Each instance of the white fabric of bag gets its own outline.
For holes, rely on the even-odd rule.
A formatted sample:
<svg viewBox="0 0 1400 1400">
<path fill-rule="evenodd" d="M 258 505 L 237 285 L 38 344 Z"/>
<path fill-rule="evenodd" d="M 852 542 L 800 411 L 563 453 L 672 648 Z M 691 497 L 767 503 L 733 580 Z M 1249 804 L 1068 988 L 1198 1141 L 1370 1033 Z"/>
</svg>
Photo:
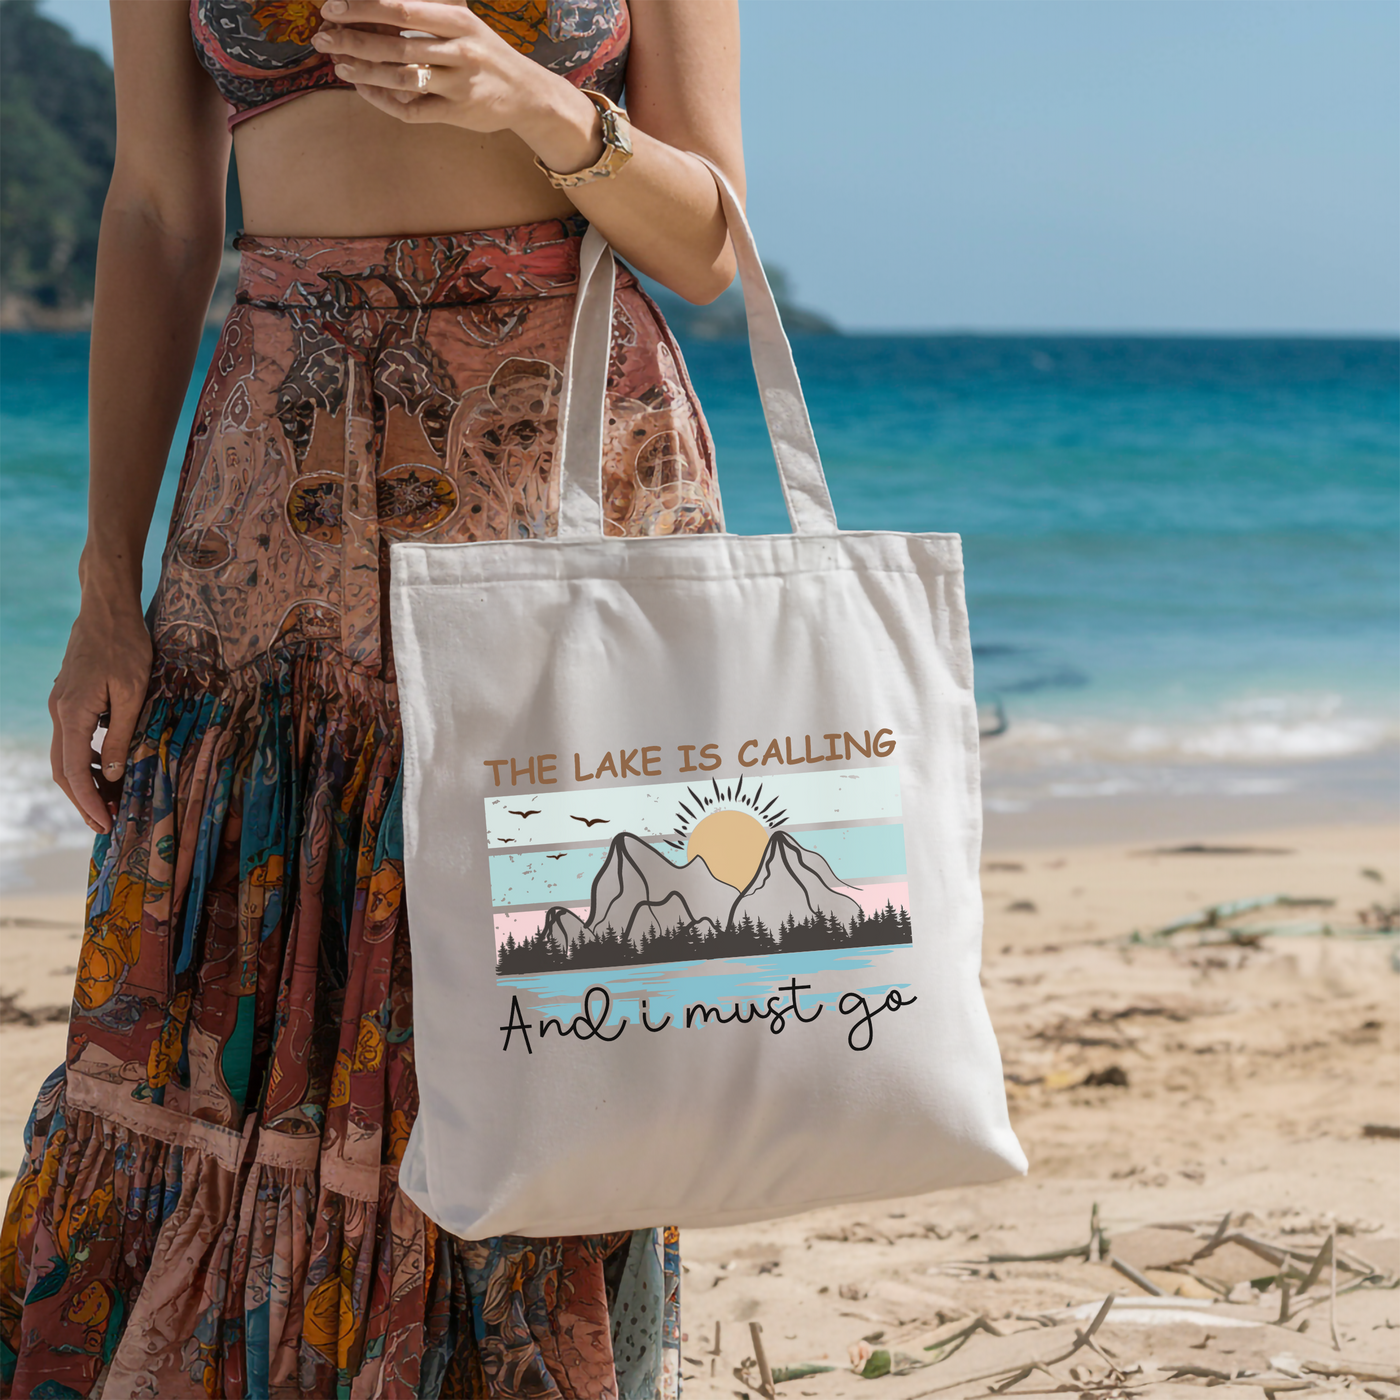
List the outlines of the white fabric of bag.
<svg viewBox="0 0 1400 1400">
<path fill-rule="evenodd" d="M 400 1170 L 400 1184 L 429 1217 L 459 1236 L 587 1234 L 657 1225 L 714 1226 L 1000 1178 L 1026 1170 L 1006 1110 L 999 1054 L 979 986 L 981 931 L 979 746 L 958 536 L 839 530 L 792 357 L 741 206 L 715 170 L 743 282 L 753 359 L 793 534 L 604 538 L 601 496 L 604 396 L 612 321 L 614 256 L 595 230 L 586 235 L 560 415 L 560 515 L 556 538 L 391 547 L 391 605 L 404 736 L 404 847 L 420 1110 Z"/>
</svg>

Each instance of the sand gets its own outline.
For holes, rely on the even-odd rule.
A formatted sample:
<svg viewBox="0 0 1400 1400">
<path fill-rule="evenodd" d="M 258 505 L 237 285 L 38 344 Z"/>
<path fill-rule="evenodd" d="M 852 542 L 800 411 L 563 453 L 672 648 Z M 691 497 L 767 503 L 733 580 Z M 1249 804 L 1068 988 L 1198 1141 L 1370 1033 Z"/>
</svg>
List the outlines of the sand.
<svg viewBox="0 0 1400 1400">
<path fill-rule="evenodd" d="M 1222 1399 L 1306 1389 L 1358 1389 L 1380 1400 L 1400 1396 L 1400 1139 L 1367 1134 L 1367 1128 L 1400 1129 L 1400 940 L 1372 931 L 1395 921 L 1400 879 L 1400 828 L 1378 824 L 1234 833 L 1193 854 L 1161 851 L 1198 842 L 1192 829 L 1177 840 L 992 850 L 983 864 L 987 917 L 983 983 L 1003 1050 L 1011 1114 L 1032 1165 L 1027 1179 L 911 1199 L 824 1210 L 765 1224 L 684 1232 L 684 1379 L 688 1394 L 749 1394 L 733 1371 L 754 1354 L 748 1323 L 758 1321 L 772 1367 L 819 1363 L 838 1368 L 778 1384 L 785 1397 L 983 1395 L 1033 1362 L 1065 1354 L 1088 1323 L 1064 1310 L 1085 1304 L 1090 1315 L 1110 1291 L 1143 1301 L 1151 1295 L 1101 1259 L 990 1262 L 988 1258 L 1086 1246 L 1097 1205 L 1100 1252 L 1125 1259 L 1172 1298 L 1170 1308 L 1114 1307 L 1088 1347 L 1018 1381 L 1008 1393 L 1173 1394 L 1208 1386 Z M 18 894 L 0 897 L 0 987 L 23 1009 L 67 1005 L 79 940 L 80 901 L 74 895 Z M 63 1023 L 0 1024 L 0 1164 L 16 1160 L 22 1123 L 38 1082 L 63 1057 Z M 1281 1327 L 1277 1267 L 1242 1245 L 1227 1242 L 1186 1272 L 1169 1266 L 1200 1249 L 1228 1211 L 1231 1229 L 1284 1248 L 1305 1267 L 1336 1229 L 1341 1293 L 1332 1307 L 1328 1265 Z M 1210 927 L 1138 943 L 1126 941 L 1221 902 L 1276 895 L 1331 902 L 1264 908 L 1236 919 L 1234 941 Z M 979 1316 L 991 1323 L 960 1346 L 926 1351 Z M 851 1369 L 852 1347 L 860 1364 L 904 1372 L 866 1380 Z M 1373 1284 L 1347 1291 L 1370 1268 Z"/>
</svg>

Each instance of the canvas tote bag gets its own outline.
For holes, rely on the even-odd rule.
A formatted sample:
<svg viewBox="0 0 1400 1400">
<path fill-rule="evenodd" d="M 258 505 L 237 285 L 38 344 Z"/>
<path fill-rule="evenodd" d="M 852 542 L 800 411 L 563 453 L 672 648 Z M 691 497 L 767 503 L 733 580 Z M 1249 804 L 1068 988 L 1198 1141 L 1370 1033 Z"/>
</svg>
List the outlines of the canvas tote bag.
<svg viewBox="0 0 1400 1400">
<path fill-rule="evenodd" d="M 741 208 L 716 170 L 744 287 L 752 354 L 793 534 L 604 538 L 600 495 L 615 263 L 600 235 L 586 235 L 560 417 L 560 506 L 557 538 L 392 546 L 391 602 L 404 733 L 404 850 L 420 1110 L 401 1166 L 400 1185 L 431 1219 L 460 1236 L 588 1234 L 663 1224 L 713 1226 L 1005 1177 L 1026 1168 L 1007 1118 L 999 1054 L 979 986 L 981 922 L 978 736 L 958 536 L 839 530 L 788 344 Z"/>
</svg>

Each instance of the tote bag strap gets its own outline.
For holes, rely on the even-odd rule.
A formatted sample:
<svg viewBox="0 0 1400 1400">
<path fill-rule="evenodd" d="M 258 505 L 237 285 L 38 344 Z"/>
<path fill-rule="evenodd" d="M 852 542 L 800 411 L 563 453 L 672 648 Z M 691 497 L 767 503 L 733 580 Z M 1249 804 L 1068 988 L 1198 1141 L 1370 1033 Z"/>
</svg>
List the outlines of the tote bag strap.
<svg viewBox="0 0 1400 1400">
<path fill-rule="evenodd" d="M 723 173 L 705 157 L 699 156 L 716 180 L 741 279 L 752 360 L 792 530 L 801 535 L 835 534 L 838 526 L 792 354 L 743 209 Z M 607 371 L 610 358 L 615 267 L 612 250 L 595 227 L 590 227 L 582 242 L 576 311 L 570 338 L 559 417 L 560 497 L 558 536 L 564 539 L 597 539 L 603 535 L 602 459 Z"/>
</svg>

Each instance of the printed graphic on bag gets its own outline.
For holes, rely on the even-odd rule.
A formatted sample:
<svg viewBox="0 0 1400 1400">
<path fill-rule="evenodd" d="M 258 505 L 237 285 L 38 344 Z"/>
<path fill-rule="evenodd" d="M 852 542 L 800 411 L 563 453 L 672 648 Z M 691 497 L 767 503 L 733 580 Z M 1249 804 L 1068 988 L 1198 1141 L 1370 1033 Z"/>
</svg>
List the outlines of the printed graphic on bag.
<svg viewBox="0 0 1400 1400">
<path fill-rule="evenodd" d="M 485 799 L 498 976 L 505 978 L 597 968 L 893 947 L 912 943 L 898 769 L 883 765 L 806 774 L 732 778 Z"/>
</svg>

